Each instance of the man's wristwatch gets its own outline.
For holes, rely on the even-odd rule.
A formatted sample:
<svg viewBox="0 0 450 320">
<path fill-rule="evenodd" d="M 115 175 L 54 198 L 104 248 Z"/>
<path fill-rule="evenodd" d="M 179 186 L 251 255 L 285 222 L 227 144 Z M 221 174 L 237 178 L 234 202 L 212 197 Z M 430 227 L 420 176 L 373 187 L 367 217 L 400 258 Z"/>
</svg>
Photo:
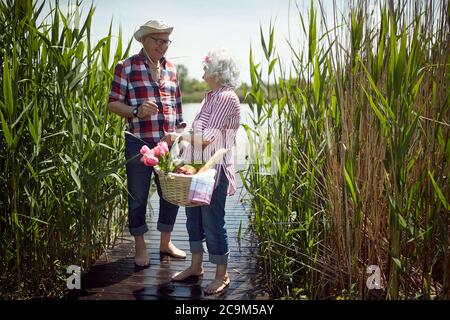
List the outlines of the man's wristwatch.
<svg viewBox="0 0 450 320">
<path fill-rule="evenodd" d="M 135 107 L 132 112 L 134 117 L 138 117 L 138 110 L 139 112 L 138 107 Z"/>
</svg>

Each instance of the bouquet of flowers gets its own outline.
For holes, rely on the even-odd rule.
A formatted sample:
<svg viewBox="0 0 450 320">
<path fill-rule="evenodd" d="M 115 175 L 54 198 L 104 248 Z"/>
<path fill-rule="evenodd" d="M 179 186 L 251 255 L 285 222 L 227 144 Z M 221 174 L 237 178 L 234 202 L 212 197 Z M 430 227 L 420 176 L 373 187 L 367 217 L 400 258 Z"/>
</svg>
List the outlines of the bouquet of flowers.
<svg viewBox="0 0 450 320">
<path fill-rule="evenodd" d="M 172 151 L 170 151 L 166 142 L 160 142 L 152 149 L 145 145 L 141 147 L 140 152 L 142 156 L 141 161 L 147 166 L 152 166 L 157 168 L 165 173 L 176 173 L 186 175 L 194 175 L 213 168 L 216 163 L 219 163 L 220 159 L 222 159 L 226 152 L 225 148 L 220 150 L 208 161 L 209 162 L 196 164 L 185 164 L 182 159 L 177 157 L 177 147 L 175 144 Z"/>
<path fill-rule="evenodd" d="M 196 174 L 199 170 L 205 164 L 193 165 L 184 164 L 183 160 L 178 158 L 175 153 L 170 151 L 166 142 L 160 142 L 152 149 L 145 145 L 139 150 L 142 156 L 141 161 L 147 166 L 159 167 L 158 169 L 166 173 L 177 173 L 187 175 L 192 175 Z"/>
<path fill-rule="evenodd" d="M 177 159 L 173 159 L 172 155 L 169 151 L 168 146 L 166 142 L 160 142 L 152 149 L 145 145 L 139 150 L 142 156 L 141 161 L 147 166 L 158 166 L 160 170 L 161 170 L 167 173 L 175 171 L 177 167 L 181 164 L 182 161 Z"/>
<path fill-rule="evenodd" d="M 175 142 L 170 152 L 166 142 L 160 142 L 152 149 L 145 145 L 139 150 L 142 156 L 141 161 L 147 166 L 151 166 L 155 167 L 155 171 L 159 178 L 160 184 L 164 199 L 174 204 L 189 207 L 209 204 L 211 199 L 215 178 L 216 171 L 213 167 L 219 163 L 226 153 L 226 149 L 219 149 L 204 165 L 203 163 L 196 166 L 192 165 L 184 164 L 182 159 L 178 158 L 178 146 Z"/>
</svg>

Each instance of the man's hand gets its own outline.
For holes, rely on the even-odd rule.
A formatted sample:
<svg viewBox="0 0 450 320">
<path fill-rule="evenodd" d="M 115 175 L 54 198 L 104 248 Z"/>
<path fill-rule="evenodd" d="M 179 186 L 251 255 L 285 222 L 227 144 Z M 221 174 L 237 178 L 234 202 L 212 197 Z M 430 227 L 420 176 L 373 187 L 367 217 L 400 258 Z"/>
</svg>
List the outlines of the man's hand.
<svg viewBox="0 0 450 320">
<path fill-rule="evenodd" d="M 144 118 L 149 117 L 158 113 L 159 109 L 158 110 L 158 105 L 153 101 L 151 100 L 147 100 L 139 107 L 138 112 L 138 117 L 140 118 Z"/>
<path fill-rule="evenodd" d="M 176 132 L 181 134 L 181 132 L 182 134 L 187 125 L 186 122 L 182 122 L 177 126 L 176 127 Z"/>
<path fill-rule="evenodd" d="M 180 135 L 174 132 L 169 132 L 171 133 L 167 133 L 161 140 L 162 142 L 166 142 L 170 148 L 171 145 L 172 146 L 177 137 L 181 136 Z"/>
</svg>

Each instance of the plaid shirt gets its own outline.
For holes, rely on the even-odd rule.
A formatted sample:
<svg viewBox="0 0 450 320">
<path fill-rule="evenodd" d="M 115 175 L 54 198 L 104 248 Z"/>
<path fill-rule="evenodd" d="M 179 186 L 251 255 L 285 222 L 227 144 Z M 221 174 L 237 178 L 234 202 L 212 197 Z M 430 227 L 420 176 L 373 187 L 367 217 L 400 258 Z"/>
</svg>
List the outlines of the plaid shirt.
<svg viewBox="0 0 450 320">
<path fill-rule="evenodd" d="M 175 131 L 175 126 L 182 122 L 182 113 L 181 94 L 177 78 L 175 66 L 164 58 L 160 59 L 161 71 L 160 81 L 156 82 L 151 76 L 149 66 L 142 49 L 140 52 L 117 64 L 111 90 L 109 97 L 109 102 L 119 101 L 133 107 L 138 107 L 147 99 L 153 99 L 159 108 L 159 113 L 153 116 L 141 119 L 136 117 L 127 118 L 127 130 L 136 136 L 149 142 L 158 142 L 166 133 Z"/>
</svg>

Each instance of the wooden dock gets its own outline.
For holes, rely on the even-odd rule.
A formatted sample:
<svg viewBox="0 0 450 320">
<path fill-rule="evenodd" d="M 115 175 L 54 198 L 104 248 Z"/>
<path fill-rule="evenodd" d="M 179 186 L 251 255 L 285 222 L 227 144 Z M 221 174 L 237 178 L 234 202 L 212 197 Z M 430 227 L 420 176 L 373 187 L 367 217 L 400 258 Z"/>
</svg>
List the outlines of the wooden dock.
<svg viewBox="0 0 450 320">
<path fill-rule="evenodd" d="M 82 278 L 82 290 L 76 299 L 91 300 L 185 300 L 214 299 L 241 300 L 266 299 L 265 288 L 258 273 L 257 244 L 248 229 L 248 211 L 241 201 L 243 190 L 241 182 L 239 178 L 238 191 L 234 196 L 227 198 L 226 209 L 226 221 L 228 233 L 230 254 L 228 269 L 231 280 L 230 286 L 221 293 L 214 295 L 204 295 L 203 287 L 215 277 L 215 265 L 209 262 L 207 251 L 204 255 L 204 264 L 205 272 L 203 277 L 190 283 L 174 283 L 170 281 L 170 276 L 178 271 L 182 271 L 189 266 L 191 257 L 186 226 L 186 217 L 184 208 L 180 208 L 172 236 L 173 243 L 188 254 L 186 260 L 178 260 L 168 257 L 160 258 L 159 251 L 159 238 L 160 234 L 156 229 L 156 222 L 158 214 L 159 200 L 155 192 L 150 199 L 147 218 L 150 230 L 144 235 L 150 255 L 151 267 L 141 270 L 136 270 L 134 266 L 134 241 L 126 229 L 120 238 L 117 245 L 103 255 Z"/>
</svg>

